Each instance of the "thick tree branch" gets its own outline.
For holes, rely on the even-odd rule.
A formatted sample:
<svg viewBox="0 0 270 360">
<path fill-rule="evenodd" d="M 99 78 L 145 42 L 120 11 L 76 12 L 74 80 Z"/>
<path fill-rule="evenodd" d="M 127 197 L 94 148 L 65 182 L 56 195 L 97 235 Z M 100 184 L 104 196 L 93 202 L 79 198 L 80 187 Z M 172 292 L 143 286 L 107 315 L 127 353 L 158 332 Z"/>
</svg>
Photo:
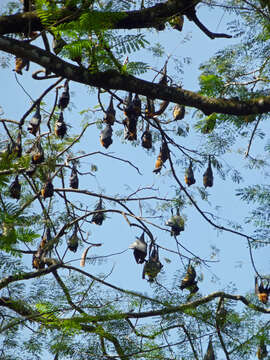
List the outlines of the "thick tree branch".
<svg viewBox="0 0 270 360">
<path fill-rule="evenodd" d="M 270 111 L 270 96 L 261 97 L 243 101 L 239 101 L 234 99 L 216 98 L 211 98 L 203 96 L 191 91 L 162 85 L 142 80 L 130 75 L 122 74 L 115 70 L 109 70 L 92 74 L 84 68 L 70 64 L 62 59 L 35 46 L 17 40 L 4 37 L 0 37 L 0 50 L 15 55 L 19 57 L 26 58 L 44 67 L 59 76 L 80 83 L 99 88 L 108 88 L 118 90 L 123 90 L 158 99 L 181 104 L 197 108 L 207 115 L 214 113 L 219 113 L 235 115 L 239 115 L 262 114 Z"/>
<path fill-rule="evenodd" d="M 164 22 L 169 18 L 187 11 L 190 7 L 194 6 L 200 2 L 200 0 L 180 0 L 170 0 L 164 3 L 157 4 L 151 7 L 133 11 L 119 12 L 109 12 L 91 11 L 91 16 L 98 18 L 102 18 L 104 23 L 103 26 L 104 29 L 130 29 L 149 28 Z M 21 13 L 13 15 L 0 17 L 0 35 L 20 33 L 28 33 L 29 29 L 29 22 L 31 25 L 31 31 L 40 31 L 44 30 L 44 26 L 42 24 L 37 12 L 33 11 L 34 12 Z M 72 9 L 63 8 L 55 12 L 53 20 L 56 24 L 73 21 L 79 18 L 83 12 L 79 8 L 76 12 Z M 89 31 L 91 30 L 89 24 Z"/>
</svg>

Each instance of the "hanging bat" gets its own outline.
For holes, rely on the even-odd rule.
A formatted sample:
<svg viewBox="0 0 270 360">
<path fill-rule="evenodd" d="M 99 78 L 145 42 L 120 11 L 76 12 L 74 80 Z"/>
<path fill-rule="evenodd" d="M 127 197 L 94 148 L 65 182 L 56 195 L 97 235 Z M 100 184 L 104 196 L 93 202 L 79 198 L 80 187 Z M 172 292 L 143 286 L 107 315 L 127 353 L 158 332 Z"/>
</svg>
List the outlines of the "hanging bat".
<svg viewBox="0 0 270 360">
<path fill-rule="evenodd" d="M 113 129 L 112 131 L 111 125 L 107 124 L 105 128 L 101 131 L 100 137 L 100 141 L 101 145 L 107 149 L 113 142 L 112 137 L 111 139 L 112 135 Z"/>
<path fill-rule="evenodd" d="M 181 15 L 174 16 L 169 22 L 173 29 L 175 29 L 179 31 L 182 31 L 183 26 L 184 22 L 184 17 L 181 13 Z"/>
<path fill-rule="evenodd" d="M 12 152 L 16 158 L 17 158 L 21 157 L 22 153 L 22 147 L 21 134 L 22 136 L 21 130 L 19 130 L 18 135 L 16 141 L 13 145 L 12 148 Z"/>
<path fill-rule="evenodd" d="M 148 261 L 145 262 L 143 270 L 142 278 L 145 279 L 145 275 L 149 276 L 148 277 L 148 281 L 152 283 L 162 268 L 163 266 L 159 260 L 158 248 L 154 248 L 150 256 Z"/>
<path fill-rule="evenodd" d="M 76 167 L 74 164 L 73 166 L 69 180 L 69 184 L 71 188 L 76 189 L 78 189 L 79 181 L 77 173 Z"/>
<path fill-rule="evenodd" d="M 91 222 L 97 225 L 102 225 L 103 221 L 104 221 L 105 217 L 104 213 L 101 211 L 99 210 L 104 210 L 104 209 L 102 205 L 102 200 L 100 197 L 100 200 L 94 211 L 97 211 L 93 215 Z"/>
<path fill-rule="evenodd" d="M 166 141 L 165 143 L 163 140 L 162 145 L 160 149 L 160 152 L 156 161 L 155 165 L 155 169 L 152 171 L 155 173 L 159 173 L 163 165 L 169 157 L 169 151 Z"/>
<path fill-rule="evenodd" d="M 215 360 L 215 356 L 213 348 L 212 340 L 210 336 L 208 345 L 207 350 L 207 351 L 203 359 L 204 360 Z"/>
<path fill-rule="evenodd" d="M 40 143 L 40 140 L 37 140 L 31 152 L 32 155 L 31 160 L 32 164 L 39 164 L 43 162 L 44 160 L 44 152 L 42 147 Z"/>
<path fill-rule="evenodd" d="M 144 239 L 144 231 L 139 239 L 138 236 L 135 241 L 129 246 L 130 249 L 134 249 L 134 254 L 135 260 L 137 264 L 141 264 L 144 263 L 146 255 L 147 255 L 147 244 Z"/>
<path fill-rule="evenodd" d="M 48 180 L 41 190 L 41 196 L 45 199 L 49 197 L 52 197 L 54 193 L 54 188 L 52 182 L 49 180 Z"/>
<path fill-rule="evenodd" d="M 56 136 L 62 139 L 66 135 L 67 131 L 67 126 L 65 122 L 64 123 L 63 112 L 62 110 L 61 112 L 58 119 L 55 123 L 54 131 Z"/>
<path fill-rule="evenodd" d="M 146 148 L 148 150 L 152 148 L 152 134 L 149 130 L 149 124 L 148 122 L 146 129 L 143 133 L 141 137 L 141 143 L 142 147 Z"/>
<path fill-rule="evenodd" d="M 68 105 L 70 100 L 69 87 L 68 80 L 66 80 L 64 86 L 64 90 L 60 98 L 59 97 L 58 107 L 63 111 Z"/>
<path fill-rule="evenodd" d="M 141 101 L 138 95 L 139 94 L 135 94 L 135 95 L 132 102 L 133 104 L 134 112 L 137 117 L 141 115 Z"/>
<path fill-rule="evenodd" d="M 14 180 L 9 187 L 9 193 L 11 197 L 18 200 L 20 199 L 21 191 L 21 185 L 18 180 L 18 175 L 17 175 Z"/>
<path fill-rule="evenodd" d="M 192 162 L 190 161 L 189 167 L 186 169 L 185 174 L 185 183 L 189 186 L 190 186 L 196 183 L 196 180 L 195 180 L 193 171 L 192 166 Z"/>
<path fill-rule="evenodd" d="M 43 260 L 45 256 L 46 256 L 48 252 L 52 251 L 53 247 L 53 244 L 50 230 L 51 229 L 47 228 L 45 234 L 42 238 L 40 244 L 36 253 L 34 254 L 33 255 L 32 264 L 33 268 L 37 269 L 41 269 L 45 268 L 45 264 Z"/>
<path fill-rule="evenodd" d="M 114 125 L 115 120 L 115 116 L 116 112 L 113 105 L 113 96 L 111 96 L 110 102 L 105 114 L 103 121 L 107 124 L 112 126 L 113 125 Z"/>
<path fill-rule="evenodd" d="M 41 120 L 40 108 L 40 104 L 39 103 L 36 107 L 36 111 L 34 115 L 30 121 L 27 129 L 29 132 L 35 136 L 40 126 Z"/>
<path fill-rule="evenodd" d="M 203 183 L 205 187 L 212 187 L 213 185 L 213 174 L 211 164 L 210 156 L 209 155 L 208 166 L 204 174 L 203 175 Z"/>
<path fill-rule="evenodd" d="M 179 209 L 180 208 L 177 208 L 176 213 L 176 215 L 173 215 L 173 210 L 171 210 L 172 214 L 172 216 L 165 224 L 166 226 L 170 226 L 171 228 L 171 236 L 178 236 L 182 230 L 183 232 L 184 230 L 184 219 L 180 216 Z"/>
<path fill-rule="evenodd" d="M 128 95 L 124 100 L 123 105 L 124 114 L 128 117 L 132 116 L 136 116 L 136 114 L 133 101 L 132 100 L 132 94 L 130 91 Z"/>
<path fill-rule="evenodd" d="M 128 117 L 127 116 L 123 122 L 125 128 L 124 131 L 124 139 L 128 140 L 129 141 L 137 140 L 137 122 L 138 118 L 137 116 L 133 114 Z"/>
<path fill-rule="evenodd" d="M 79 241 L 79 239 L 77 233 L 78 229 L 77 224 L 75 224 L 73 233 L 70 238 L 69 238 L 67 243 L 68 247 L 69 250 L 73 252 L 76 252 L 78 247 Z"/>
<path fill-rule="evenodd" d="M 184 278 L 181 282 L 180 288 L 181 290 L 186 289 L 190 291 L 190 294 L 192 294 L 196 293 L 199 289 L 197 285 L 197 281 L 195 281 L 196 276 L 196 272 L 193 266 L 189 264 L 187 270 L 186 274 Z"/>
<path fill-rule="evenodd" d="M 257 356 L 259 360 L 266 358 L 268 354 L 267 348 L 264 342 L 264 339 L 261 339 L 260 342 L 257 352 Z"/>
<path fill-rule="evenodd" d="M 155 112 L 155 109 L 154 100 L 147 97 L 147 103 L 145 109 L 145 115 L 146 119 L 149 119 L 154 116 Z"/>
<path fill-rule="evenodd" d="M 174 120 L 182 120 L 184 118 L 185 114 L 185 106 L 183 105 L 177 104 L 174 106 L 173 113 Z"/>
<path fill-rule="evenodd" d="M 258 283 L 258 276 L 256 276 L 255 279 L 255 293 L 257 296 L 260 302 L 264 303 L 262 304 L 267 304 L 270 292 L 270 280 L 267 280 L 267 282 L 265 286 L 263 282 L 263 280 L 265 279 L 261 278 L 260 285 Z"/>
<path fill-rule="evenodd" d="M 15 62 L 15 69 L 12 71 L 14 71 L 18 74 L 22 75 L 22 69 L 24 69 L 24 67 L 27 72 L 29 70 L 29 66 L 30 64 L 29 60 L 24 58 L 16 57 Z"/>
</svg>

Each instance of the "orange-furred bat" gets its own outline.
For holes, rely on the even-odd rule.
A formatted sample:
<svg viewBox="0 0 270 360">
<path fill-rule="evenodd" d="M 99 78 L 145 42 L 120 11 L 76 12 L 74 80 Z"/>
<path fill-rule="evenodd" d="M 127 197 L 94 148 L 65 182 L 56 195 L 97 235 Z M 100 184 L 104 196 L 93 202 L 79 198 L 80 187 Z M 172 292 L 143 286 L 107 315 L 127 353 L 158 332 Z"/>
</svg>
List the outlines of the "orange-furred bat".
<svg viewBox="0 0 270 360">
<path fill-rule="evenodd" d="M 148 281 L 150 282 L 153 282 L 156 277 L 161 270 L 163 266 L 159 260 L 158 248 L 155 247 L 152 252 L 148 260 L 145 262 L 143 270 L 142 278 L 145 279 L 145 275 L 149 276 L 148 277 Z"/>
<path fill-rule="evenodd" d="M 103 121 L 107 124 L 112 126 L 113 125 L 114 125 L 115 120 L 115 116 L 116 112 L 113 105 L 113 96 L 111 96 L 110 102 L 105 114 Z"/>
<path fill-rule="evenodd" d="M 31 119 L 28 126 L 27 130 L 32 134 L 35 136 L 40 126 L 41 120 L 40 108 L 40 104 L 39 103 L 36 107 L 36 111 L 34 115 Z"/>
<path fill-rule="evenodd" d="M 149 125 L 148 123 L 146 129 L 143 133 L 141 137 L 141 143 L 142 147 L 146 148 L 148 150 L 152 148 L 152 134 L 149 129 Z"/>
<path fill-rule="evenodd" d="M 51 180 L 48 180 L 45 184 L 41 190 L 41 196 L 45 199 L 49 197 L 52 197 L 54 193 L 54 188 L 52 183 Z"/>
<path fill-rule="evenodd" d="M 184 278 L 181 282 L 180 288 L 181 290 L 186 289 L 188 289 L 192 295 L 193 294 L 196 293 L 199 289 L 197 285 L 197 281 L 195 281 L 196 276 L 196 272 L 193 266 L 189 264 L 187 270 L 186 274 Z"/>
<path fill-rule="evenodd" d="M 260 282 L 260 286 L 258 283 L 258 276 L 256 276 L 255 279 L 255 293 L 257 296 L 260 302 L 264 303 L 262 304 L 267 304 L 270 292 L 270 282 L 269 278 L 266 282 L 266 285 L 264 285 L 263 280 L 265 280 L 261 278 Z"/>
<path fill-rule="evenodd" d="M 32 164 L 39 164 L 43 162 L 44 160 L 44 152 L 42 147 L 40 143 L 40 140 L 38 140 L 35 144 L 31 152 L 31 156 L 32 154 L 31 160 Z"/>
<path fill-rule="evenodd" d="M 130 116 L 125 118 L 123 122 L 125 128 L 124 129 L 124 139 L 127 140 L 132 141 L 137 140 L 137 125 L 138 117 L 135 115 L 130 115 Z"/>
<path fill-rule="evenodd" d="M 55 123 L 54 131 L 56 136 L 62 139 L 66 134 L 67 130 L 67 126 L 65 122 L 64 123 L 63 111 L 61 111 L 61 112 L 58 119 Z"/>
<path fill-rule="evenodd" d="M 211 164 L 210 156 L 209 155 L 208 166 L 204 174 L 203 175 L 203 183 L 205 187 L 212 187 L 213 185 L 213 174 Z"/>
<path fill-rule="evenodd" d="M 159 173 L 163 165 L 169 157 L 169 149 L 166 142 L 164 142 L 163 140 L 162 145 L 160 149 L 160 152 L 157 158 L 155 165 L 155 169 L 152 171 L 155 173 Z"/>
<path fill-rule="evenodd" d="M 190 161 L 189 167 L 186 169 L 185 174 L 185 183 L 189 186 L 190 186 L 196 183 L 196 180 L 195 180 L 193 171 L 192 166 L 192 162 Z"/>
<path fill-rule="evenodd" d="M 107 124 L 103 130 L 101 132 L 100 137 L 100 141 L 101 145 L 107 149 L 113 142 L 112 137 L 112 133 L 113 131 L 111 125 Z"/>
<path fill-rule="evenodd" d="M 183 105 L 177 104 L 174 106 L 173 113 L 174 120 L 182 120 L 184 118 L 185 114 L 185 106 Z"/>
<path fill-rule="evenodd" d="M 26 72 L 27 70 L 28 72 L 30 63 L 28 59 L 27 59 L 16 57 L 15 62 L 15 67 L 14 71 L 18 74 L 22 75 L 22 69 L 25 68 Z"/>
</svg>

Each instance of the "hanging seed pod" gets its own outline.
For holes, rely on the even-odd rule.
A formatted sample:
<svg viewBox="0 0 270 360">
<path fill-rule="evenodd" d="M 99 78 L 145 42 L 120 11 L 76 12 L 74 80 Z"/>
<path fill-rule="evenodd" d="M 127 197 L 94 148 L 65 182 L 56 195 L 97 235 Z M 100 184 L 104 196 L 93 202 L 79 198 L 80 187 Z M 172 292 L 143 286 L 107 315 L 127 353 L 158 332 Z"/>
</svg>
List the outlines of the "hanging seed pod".
<svg viewBox="0 0 270 360">
<path fill-rule="evenodd" d="M 101 145 L 107 149 L 113 142 L 112 137 L 111 139 L 112 135 L 113 129 L 112 131 L 111 125 L 109 125 L 107 124 L 105 128 L 101 131 L 100 137 L 100 141 Z"/>
<path fill-rule="evenodd" d="M 172 216 L 165 224 L 166 226 L 170 226 L 171 228 L 171 236 L 178 236 L 182 230 L 183 232 L 184 230 L 184 219 L 180 216 L 179 209 L 180 208 L 177 208 L 176 213 L 176 215 L 173 215 L 173 210 L 172 212 Z"/>
<path fill-rule="evenodd" d="M 75 165 L 73 165 L 73 167 L 71 171 L 71 174 L 69 180 L 69 186 L 74 189 L 78 189 L 79 181 L 77 173 L 77 170 Z"/>
<path fill-rule="evenodd" d="M 151 149 L 152 147 L 152 135 L 150 131 L 149 130 L 149 125 L 148 123 L 146 129 L 143 133 L 141 137 L 141 143 L 142 147 L 143 147 L 147 149 Z"/>
<path fill-rule="evenodd" d="M 97 225 L 102 225 L 103 222 L 105 218 L 105 216 L 103 212 L 96 212 L 93 216 L 91 222 Z M 94 211 L 104 210 L 104 208 L 102 206 L 102 199 L 100 199 L 100 200 Z"/>
<path fill-rule="evenodd" d="M 62 94 L 59 99 L 58 106 L 62 111 L 68 106 L 70 99 L 69 89 L 68 80 L 66 80 L 64 86 L 64 90 Z"/>
<path fill-rule="evenodd" d="M 124 139 L 130 141 L 138 140 L 137 139 L 137 121 L 138 119 L 136 115 L 130 115 L 130 117 L 126 117 L 124 121 L 123 122 L 125 128 L 124 129 Z"/>
<path fill-rule="evenodd" d="M 192 166 L 192 162 L 190 161 L 189 167 L 186 169 L 185 174 L 185 183 L 189 186 L 190 186 L 196 183 L 196 180 L 195 180 L 193 171 Z"/>
<path fill-rule="evenodd" d="M 30 121 L 27 129 L 29 132 L 35 136 L 39 128 L 41 122 L 40 105 L 39 103 L 36 107 L 36 111 L 34 115 Z"/>
<path fill-rule="evenodd" d="M 61 111 L 61 112 L 58 119 L 55 123 L 54 131 L 56 136 L 62 139 L 66 135 L 67 129 L 66 123 L 64 121 L 63 115 L 63 111 Z"/>
<path fill-rule="evenodd" d="M 174 120 L 182 120 L 184 118 L 185 114 L 185 107 L 186 106 L 177 104 L 174 106 L 173 113 Z"/>
<path fill-rule="evenodd" d="M 49 197 L 52 197 L 54 193 L 54 188 L 52 182 L 49 180 L 48 180 L 41 190 L 41 196 L 45 199 Z"/>
<path fill-rule="evenodd" d="M 141 264 L 144 263 L 144 260 L 147 254 L 147 245 L 144 239 L 144 231 L 139 239 L 138 236 L 135 241 L 129 246 L 130 249 L 134 249 L 134 252 L 133 252 L 135 260 L 137 264 Z"/>
<path fill-rule="evenodd" d="M 30 63 L 28 59 L 27 59 L 16 57 L 15 62 L 15 67 L 14 71 L 18 74 L 22 75 L 22 69 L 25 68 L 26 72 L 27 70 L 28 72 Z"/>
<path fill-rule="evenodd" d="M 44 160 L 44 152 L 39 140 L 35 143 L 35 144 L 31 152 L 32 156 L 31 160 L 32 162 L 32 164 L 39 164 L 43 162 Z"/>
<path fill-rule="evenodd" d="M 17 175 L 14 180 L 9 187 L 9 193 L 11 197 L 18 200 L 20 199 L 21 191 L 21 185 L 18 180 L 18 175 Z"/>
<path fill-rule="evenodd" d="M 135 94 L 135 95 L 132 102 L 133 104 L 134 112 L 137 117 L 141 115 L 141 101 L 138 95 L 139 94 Z"/>
<path fill-rule="evenodd" d="M 150 256 L 148 261 L 145 262 L 143 270 L 142 278 L 145 279 L 145 275 L 149 276 L 148 277 L 148 281 L 150 282 L 153 282 L 156 277 L 161 270 L 163 266 L 159 260 L 158 248 L 154 248 Z"/>
<path fill-rule="evenodd" d="M 257 352 L 257 356 L 259 360 L 266 358 L 268 354 L 267 348 L 264 342 L 264 339 L 261 339 L 260 342 Z"/>
<path fill-rule="evenodd" d="M 69 238 L 67 243 L 68 247 L 69 250 L 73 252 L 76 252 L 78 247 L 79 241 L 79 239 L 77 233 L 78 229 L 77 224 L 74 227 L 74 229 L 73 233 L 70 238 Z"/>
<path fill-rule="evenodd" d="M 204 360 L 215 360 L 215 358 L 212 342 L 211 336 L 209 339 L 208 348 L 207 346 L 207 351 L 203 359 Z"/>
<path fill-rule="evenodd" d="M 105 114 L 103 121 L 109 125 L 114 125 L 115 120 L 115 116 L 116 112 L 113 105 L 113 96 L 111 96 L 110 102 Z"/>
<path fill-rule="evenodd" d="M 209 155 L 208 166 L 204 174 L 203 175 L 203 183 L 205 187 L 212 187 L 213 185 L 213 172 L 212 172 L 210 156 Z"/>
<path fill-rule="evenodd" d="M 167 145 L 166 142 L 162 142 L 162 145 L 160 149 L 160 152 L 156 161 L 155 165 L 155 169 L 152 171 L 155 173 L 159 173 L 163 165 L 169 157 L 169 150 Z"/>
<path fill-rule="evenodd" d="M 197 285 L 197 281 L 195 281 L 196 276 L 196 272 L 193 266 L 192 265 L 188 265 L 187 273 L 186 274 L 184 278 L 181 282 L 180 288 L 181 290 L 185 289 L 189 290 L 191 294 L 192 294 L 196 293 L 199 289 Z"/>
</svg>

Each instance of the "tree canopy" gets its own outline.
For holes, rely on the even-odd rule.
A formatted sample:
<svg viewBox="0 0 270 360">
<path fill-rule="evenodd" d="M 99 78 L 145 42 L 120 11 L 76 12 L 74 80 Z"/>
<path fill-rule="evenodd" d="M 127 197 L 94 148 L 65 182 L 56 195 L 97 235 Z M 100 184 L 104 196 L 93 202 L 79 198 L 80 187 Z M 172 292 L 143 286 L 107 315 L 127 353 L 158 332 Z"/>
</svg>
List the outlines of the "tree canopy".
<svg viewBox="0 0 270 360">
<path fill-rule="evenodd" d="M 269 79 L 270 4 L 268 0 L 209 1 L 171 0 L 161 2 L 154 0 L 129 1 L 123 0 L 23 0 L 6 2 L 0 17 L 1 74 L 6 82 L 2 81 L 0 153 L 0 305 L 1 359 L 98 359 L 171 359 L 265 359 L 268 355 L 270 323 L 268 301 L 270 290 L 269 257 L 269 137 L 267 129 L 270 108 Z M 200 65 L 196 84 L 192 73 L 186 74 L 193 57 L 210 54 L 210 40 L 219 49 Z M 192 54 L 179 54 L 178 44 L 168 55 L 166 43 L 191 44 Z M 186 33 L 186 26 L 203 36 L 205 43 L 199 44 Z M 244 262 L 244 272 L 240 275 L 232 267 L 232 257 Z M 221 265 L 221 277 L 214 272 Z M 221 208 L 220 203 L 229 209 L 226 213 Z M 220 17 L 220 25 L 216 27 L 216 17 Z M 207 13 L 207 24 L 202 20 Z"/>
</svg>

